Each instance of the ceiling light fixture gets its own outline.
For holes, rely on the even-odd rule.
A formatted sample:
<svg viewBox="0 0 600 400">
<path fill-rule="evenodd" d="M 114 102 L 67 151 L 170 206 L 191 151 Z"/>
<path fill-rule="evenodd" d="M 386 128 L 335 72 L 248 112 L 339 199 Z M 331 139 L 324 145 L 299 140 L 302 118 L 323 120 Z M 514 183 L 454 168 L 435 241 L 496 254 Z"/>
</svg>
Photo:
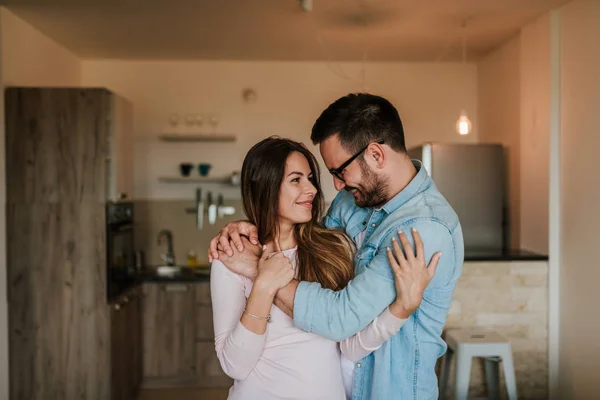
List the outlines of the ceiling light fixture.
<svg viewBox="0 0 600 400">
<path fill-rule="evenodd" d="M 467 135 L 470 133 L 472 126 L 470 119 L 469 119 L 465 110 L 462 110 L 458 119 L 456 123 L 456 128 L 457 132 L 461 135 Z M 466 63 L 466 25 L 467 25 L 466 21 L 463 21 L 462 28 L 462 62 L 464 66 Z"/>
<path fill-rule="evenodd" d="M 307 12 L 312 11 L 313 4 L 313 0 L 300 0 L 301 7 L 304 12 Z"/>
</svg>

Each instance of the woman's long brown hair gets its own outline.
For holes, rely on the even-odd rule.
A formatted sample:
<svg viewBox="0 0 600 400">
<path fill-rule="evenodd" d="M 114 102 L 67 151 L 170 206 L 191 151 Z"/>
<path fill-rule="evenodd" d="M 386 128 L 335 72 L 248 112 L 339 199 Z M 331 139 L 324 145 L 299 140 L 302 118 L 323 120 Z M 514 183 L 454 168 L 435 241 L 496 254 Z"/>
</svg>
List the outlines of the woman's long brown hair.
<svg viewBox="0 0 600 400">
<path fill-rule="evenodd" d="M 306 157 L 312 173 L 311 181 L 317 190 L 313 203 L 311 221 L 295 225 L 295 237 L 297 244 L 298 279 L 320 283 L 323 287 L 335 290 L 343 289 L 353 277 L 353 244 L 343 232 L 327 229 L 320 223 L 324 206 L 324 200 L 320 184 L 320 169 L 314 155 L 301 143 L 277 137 L 271 137 L 261 141 L 250 149 L 244 160 L 241 173 L 241 185 L 243 205 L 248 219 L 257 227 L 259 242 L 264 243 L 272 241 L 278 236 L 279 221 L 279 198 L 281 185 L 284 177 L 287 158 L 294 152 L 300 153 Z"/>
</svg>

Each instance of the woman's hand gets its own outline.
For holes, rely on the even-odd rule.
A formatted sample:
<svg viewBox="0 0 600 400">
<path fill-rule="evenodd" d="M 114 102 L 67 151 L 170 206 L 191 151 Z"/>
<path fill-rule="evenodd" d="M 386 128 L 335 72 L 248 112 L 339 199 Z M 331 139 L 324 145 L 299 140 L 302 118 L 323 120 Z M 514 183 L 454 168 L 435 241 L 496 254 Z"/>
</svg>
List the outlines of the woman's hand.
<svg viewBox="0 0 600 400">
<path fill-rule="evenodd" d="M 266 291 L 274 296 L 278 290 L 286 286 L 294 277 L 294 269 L 289 259 L 280 251 L 277 252 L 270 256 L 272 254 L 264 245 L 263 249 L 263 253 L 259 261 L 258 268 L 258 275 L 253 286 Z"/>
<path fill-rule="evenodd" d="M 417 230 L 413 228 L 412 233 L 414 240 L 416 252 L 413 252 L 413 248 L 403 231 L 399 231 L 399 238 L 402 245 L 402 249 L 395 238 L 392 239 L 393 253 L 391 248 L 387 248 L 388 258 L 394 272 L 396 292 L 396 299 L 390 306 L 390 310 L 396 317 L 404 319 L 408 318 L 420 305 L 422 300 L 424 291 L 434 275 L 440 258 L 442 253 L 438 252 L 433 255 L 428 266 L 426 265 L 423 242 Z"/>
</svg>

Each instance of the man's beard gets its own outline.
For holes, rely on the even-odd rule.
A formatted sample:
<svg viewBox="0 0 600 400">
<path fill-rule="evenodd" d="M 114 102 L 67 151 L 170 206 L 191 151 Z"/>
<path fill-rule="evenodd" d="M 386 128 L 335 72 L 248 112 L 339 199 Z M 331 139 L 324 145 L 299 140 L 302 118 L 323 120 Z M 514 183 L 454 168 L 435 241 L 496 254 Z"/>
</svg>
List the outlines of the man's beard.
<svg viewBox="0 0 600 400">
<path fill-rule="evenodd" d="M 363 162 L 359 162 L 362 174 L 362 181 L 359 187 L 346 187 L 345 190 L 350 191 L 353 189 L 357 189 L 359 193 L 359 198 L 354 198 L 356 206 L 363 208 L 372 208 L 381 206 L 387 202 L 387 198 L 386 194 L 389 186 L 389 179 L 379 176 L 374 172 Z"/>
</svg>

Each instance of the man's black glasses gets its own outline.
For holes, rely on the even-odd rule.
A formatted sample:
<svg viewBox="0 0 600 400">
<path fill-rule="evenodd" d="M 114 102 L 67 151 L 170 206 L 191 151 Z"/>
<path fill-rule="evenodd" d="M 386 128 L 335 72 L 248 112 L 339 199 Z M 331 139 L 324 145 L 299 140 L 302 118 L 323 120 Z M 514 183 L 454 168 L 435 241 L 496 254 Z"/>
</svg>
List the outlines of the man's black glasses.
<svg viewBox="0 0 600 400">
<path fill-rule="evenodd" d="M 330 169 L 329 172 L 338 179 L 342 181 L 344 181 L 343 177 L 342 176 L 343 170 L 347 167 L 360 155 L 367 149 L 372 142 L 368 144 L 358 152 L 355 154 L 340 166 L 338 168 L 334 169 Z M 373 142 L 379 144 L 381 144 L 380 145 L 384 143 L 384 139 L 380 139 L 380 140 Z"/>
</svg>

